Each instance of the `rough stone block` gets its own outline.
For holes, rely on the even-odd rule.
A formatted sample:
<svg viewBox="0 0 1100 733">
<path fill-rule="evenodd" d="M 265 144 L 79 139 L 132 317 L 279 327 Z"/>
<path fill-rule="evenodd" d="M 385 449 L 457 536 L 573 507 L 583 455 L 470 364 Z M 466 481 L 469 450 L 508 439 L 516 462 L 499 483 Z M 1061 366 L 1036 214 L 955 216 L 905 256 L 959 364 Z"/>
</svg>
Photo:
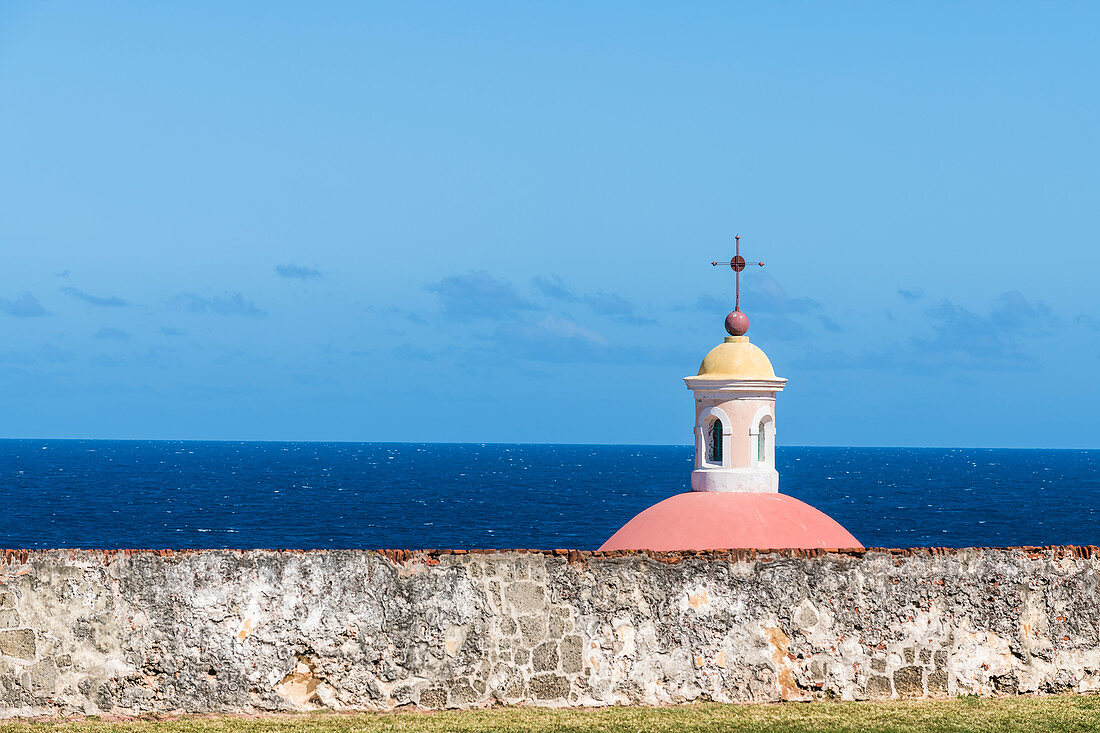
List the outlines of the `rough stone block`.
<svg viewBox="0 0 1100 733">
<path fill-rule="evenodd" d="M 520 628 L 522 640 L 525 645 L 533 647 L 538 643 L 546 639 L 546 619 L 542 617 L 526 616 L 518 619 Z"/>
<path fill-rule="evenodd" d="M 532 556 L 524 555 L 516 556 L 513 567 L 514 577 L 518 580 L 525 580 L 531 577 Z"/>
<path fill-rule="evenodd" d="M 26 660 L 34 659 L 36 654 L 35 636 L 33 630 L 23 629 L 0 631 L 0 654 Z"/>
<path fill-rule="evenodd" d="M 564 619 L 559 615 L 554 615 L 550 617 L 548 625 L 548 635 L 550 639 L 561 639 L 565 632 L 565 626 Z"/>
<path fill-rule="evenodd" d="M 540 674 L 532 677 L 530 683 L 530 689 L 535 698 L 541 700 L 550 700 L 560 698 L 565 698 L 569 695 L 570 686 L 569 681 L 565 678 L 560 676 L 549 674 Z"/>
<path fill-rule="evenodd" d="M 31 666 L 27 669 L 27 675 L 33 690 L 38 693 L 51 690 L 55 687 L 58 676 L 58 671 L 57 666 L 53 660 L 46 659 Z"/>
<path fill-rule="evenodd" d="M 503 693 L 506 700 L 517 700 L 525 698 L 527 694 L 524 679 L 518 675 L 509 679 Z"/>
<path fill-rule="evenodd" d="M 894 686 L 895 690 L 899 696 L 910 698 L 923 696 L 924 692 L 923 685 L 923 671 L 921 667 L 915 666 L 907 666 L 896 670 L 893 675 Z"/>
<path fill-rule="evenodd" d="M 557 670 L 559 657 L 557 646 L 551 642 L 546 642 L 536 647 L 532 655 L 532 665 L 535 672 L 545 672 Z"/>
<path fill-rule="evenodd" d="M 16 610 L 12 609 L 0 609 L 0 628 L 12 628 L 20 625 L 20 618 Z"/>
<path fill-rule="evenodd" d="M 502 593 L 505 601 L 511 605 L 519 615 L 543 613 L 547 603 L 546 592 L 544 588 L 533 582 L 515 582 L 503 588 Z"/>
<path fill-rule="evenodd" d="M 469 680 L 461 680 L 452 685 L 450 691 L 449 698 L 451 706 L 463 707 L 475 702 L 480 698 L 480 694 L 474 688 Z"/>
<path fill-rule="evenodd" d="M 938 670 L 928 674 L 927 680 L 928 694 L 938 696 L 946 696 L 948 693 L 948 673 L 942 670 Z"/>
<path fill-rule="evenodd" d="M 793 616 L 792 621 L 795 626 L 800 629 L 810 629 L 818 623 L 818 615 L 813 605 L 809 600 L 804 600 L 796 609 Z"/>
<path fill-rule="evenodd" d="M 866 686 L 866 693 L 869 697 L 876 698 L 888 698 L 892 695 L 892 690 L 889 678 L 876 675 L 868 679 Z"/>
<path fill-rule="evenodd" d="M 445 707 L 447 702 L 447 694 L 446 690 L 439 688 L 430 688 L 421 692 L 419 698 L 419 706 L 431 709 L 441 709 Z"/>
<path fill-rule="evenodd" d="M 582 640 L 580 636 L 574 635 L 570 635 L 565 637 L 562 641 L 560 647 L 562 671 L 567 674 L 578 674 L 583 671 Z"/>
<path fill-rule="evenodd" d="M 469 683 L 479 698 L 487 692 L 487 681 L 479 677 L 474 677 L 469 680 Z"/>
</svg>

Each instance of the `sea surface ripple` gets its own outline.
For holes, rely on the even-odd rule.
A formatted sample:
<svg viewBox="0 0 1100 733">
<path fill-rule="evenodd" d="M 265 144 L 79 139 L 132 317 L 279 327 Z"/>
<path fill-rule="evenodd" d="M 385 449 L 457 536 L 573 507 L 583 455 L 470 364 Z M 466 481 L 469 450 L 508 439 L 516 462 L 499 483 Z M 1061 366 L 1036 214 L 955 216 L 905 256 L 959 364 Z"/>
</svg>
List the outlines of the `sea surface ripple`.
<svg viewBox="0 0 1100 733">
<path fill-rule="evenodd" d="M 4 498 L 0 524 L 0 547 L 9 548 L 569 548 L 594 549 L 634 514 L 662 499 L 688 489 L 693 454 L 688 446 L 657 446 L 150 441 L 0 440 L 0 488 Z M 990 546 L 1100 543 L 1100 450 L 1042 450 L 778 447 L 782 491 L 810 503 L 837 519 L 867 546 Z"/>
</svg>

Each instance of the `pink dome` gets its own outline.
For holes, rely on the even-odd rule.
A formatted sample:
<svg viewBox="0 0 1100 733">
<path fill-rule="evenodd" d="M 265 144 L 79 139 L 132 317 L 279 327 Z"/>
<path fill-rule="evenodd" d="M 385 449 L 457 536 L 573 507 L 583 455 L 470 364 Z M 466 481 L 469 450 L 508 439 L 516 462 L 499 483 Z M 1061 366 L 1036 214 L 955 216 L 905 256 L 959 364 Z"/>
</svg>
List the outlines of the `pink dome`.
<svg viewBox="0 0 1100 733">
<path fill-rule="evenodd" d="M 599 550 L 694 550 L 748 548 L 765 549 L 792 548 L 862 548 L 861 543 L 836 521 L 808 504 L 787 495 L 776 493 L 692 491 L 675 495 L 644 510 L 629 521 L 601 546 Z"/>
</svg>

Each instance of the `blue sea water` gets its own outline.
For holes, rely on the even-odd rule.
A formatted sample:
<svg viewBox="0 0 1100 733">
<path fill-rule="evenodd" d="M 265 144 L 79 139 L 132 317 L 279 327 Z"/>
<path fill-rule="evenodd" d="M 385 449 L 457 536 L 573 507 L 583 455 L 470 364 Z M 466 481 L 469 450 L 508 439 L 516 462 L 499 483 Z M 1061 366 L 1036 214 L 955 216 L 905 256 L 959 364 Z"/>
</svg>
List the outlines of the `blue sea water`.
<svg viewBox="0 0 1100 733">
<path fill-rule="evenodd" d="M 5 440 L 0 441 L 0 548 L 84 547 L 89 548 L 595 548 L 638 511 L 687 487 L 693 458 L 689 446 L 664 446 Z M 1036 450 L 780 447 L 776 450 L 782 490 L 831 514 L 867 546 L 998 546 L 1028 544 L 1100 544 L 1100 450 Z"/>
</svg>

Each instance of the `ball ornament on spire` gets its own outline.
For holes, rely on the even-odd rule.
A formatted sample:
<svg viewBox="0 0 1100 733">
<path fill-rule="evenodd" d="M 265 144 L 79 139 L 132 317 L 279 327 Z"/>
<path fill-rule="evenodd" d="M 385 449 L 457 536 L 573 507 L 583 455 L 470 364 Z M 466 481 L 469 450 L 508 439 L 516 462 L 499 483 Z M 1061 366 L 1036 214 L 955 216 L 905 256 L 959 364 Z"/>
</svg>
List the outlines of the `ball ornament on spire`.
<svg viewBox="0 0 1100 733">
<path fill-rule="evenodd" d="M 725 317 L 725 330 L 732 336 L 742 336 L 747 332 L 749 325 L 749 320 L 745 313 L 736 308 Z"/>
</svg>

